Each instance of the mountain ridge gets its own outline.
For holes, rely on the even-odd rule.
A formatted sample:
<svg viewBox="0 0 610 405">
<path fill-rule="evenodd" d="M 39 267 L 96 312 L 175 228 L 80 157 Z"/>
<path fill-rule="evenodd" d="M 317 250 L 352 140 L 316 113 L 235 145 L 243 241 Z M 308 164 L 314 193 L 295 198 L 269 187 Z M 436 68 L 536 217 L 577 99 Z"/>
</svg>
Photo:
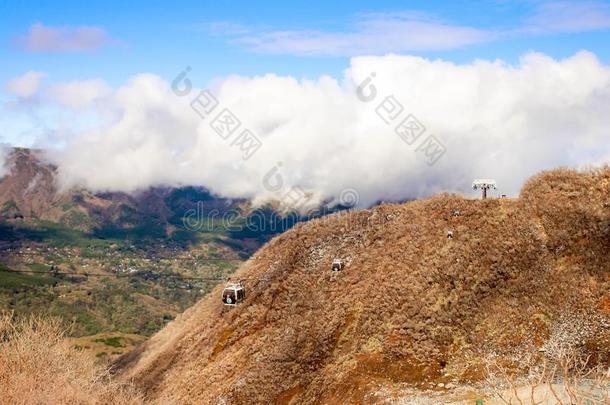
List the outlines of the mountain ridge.
<svg viewBox="0 0 610 405">
<path fill-rule="evenodd" d="M 246 280 L 246 301 L 231 309 L 220 303 L 220 286 L 115 365 L 121 378 L 134 382 L 152 401 L 177 401 L 181 403 L 362 403 L 383 390 L 396 390 L 399 385 L 420 388 L 479 382 L 485 378 L 486 358 L 494 355 L 518 372 L 524 372 L 519 355 L 530 353 L 535 364 L 555 338 L 590 357 L 596 364 L 610 364 L 610 263 L 606 260 L 610 247 L 610 168 L 584 172 L 561 169 L 540 174 L 527 181 L 518 199 L 471 200 L 449 194 L 401 205 L 385 205 L 368 210 L 333 215 L 298 225 L 271 240 L 234 274 Z M 337 256 L 347 261 L 344 271 L 331 273 L 331 262 Z"/>
</svg>

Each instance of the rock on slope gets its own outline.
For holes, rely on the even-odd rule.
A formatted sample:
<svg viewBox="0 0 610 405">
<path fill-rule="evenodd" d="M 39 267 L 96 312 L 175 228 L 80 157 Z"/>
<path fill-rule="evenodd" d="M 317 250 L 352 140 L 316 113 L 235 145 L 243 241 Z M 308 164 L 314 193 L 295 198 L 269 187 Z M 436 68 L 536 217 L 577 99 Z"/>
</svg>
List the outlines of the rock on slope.
<svg viewBox="0 0 610 405">
<path fill-rule="evenodd" d="M 238 277 L 246 278 L 247 300 L 233 309 L 221 305 L 219 289 L 187 311 L 117 365 L 123 378 L 134 380 L 151 400 L 176 400 L 180 403 L 357 403 L 382 384 L 424 384 L 454 381 L 476 381 L 483 377 L 483 359 L 492 352 L 512 362 L 519 353 L 539 348 L 555 333 L 575 319 L 584 327 L 577 331 L 578 343 L 597 362 L 610 362 L 609 343 L 610 279 L 610 168 L 583 173 L 560 169 L 536 176 L 525 185 L 519 199 L 470 200 L 449 194 L 401 205 L 384 205 L 371 210 L 339 214 L 302 224 L 272 240 L 238 271 Z M 345 271 L 331 275 L 330 264 L 335 256 L 347 259 Z M 446 238 L 449 230 L 453 231 L 453 239 Z"/>
</svg>

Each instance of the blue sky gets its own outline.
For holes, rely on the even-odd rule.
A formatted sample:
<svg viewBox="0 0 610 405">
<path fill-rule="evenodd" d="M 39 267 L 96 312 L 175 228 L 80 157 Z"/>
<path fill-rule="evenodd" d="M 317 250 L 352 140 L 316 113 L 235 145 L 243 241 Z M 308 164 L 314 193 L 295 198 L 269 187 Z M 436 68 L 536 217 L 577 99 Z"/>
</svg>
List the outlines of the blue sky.
<svg viewBox="0 0 610 405">
<path fill-rule="evenodd" d="M 284 2 L 216 1 L 134 1 L 46 2 L 1 0 L 0 5 L 0 58 L 3 62 L 0 77 L 2 83 L 29 70 L 43 71 L 54 81 L 100 78 L 116 86 L 135 74 L 149 71 L 169 80 L 186 65 L 193 66 L 195 79 L 206 82 L 212 78 L 235 74 L 252 76 L 272 72 L 278 74 L 312 78 L 327 74 L 338 77 L 349 64 L 351 41 L 371 40 L 371 44 L 361 49 L 355 43 L 352 51 L 381 54 L 391 52 L 437 58 L 463 63 L 478 59 L 501 59 L 514 64 L 522 54 L 537 50 L 556 58 L 564 58 L 582 49 L 592 51 L 606 64 L 610 59 L 610 10 L 607 2 L 491 1 L 376 1 L 372 2 L 342 1 L 333 2 L 316 0 Z M 107 36 L 104 42 L 85 51 L 25 50 L 17 39 L 26 35 L 35 23 L 52 30 L 75 30 L 81 27 L 97 27 Z M 456 37 L 455 43 L 419 44 L 401 49 L 400 39 L 386 40 L 386 31 L 395 31 L 397 26 L 405 29 L 406 36 L 417 35 L 417 29 L 425 30 L 425 37 Z M 304 53 L 297 49 L 303 41 L 312 36 L 323 44 L 314 44 L 314 50 Z M 324 49 L 324 43 L 338 38 L 349 43 L 341 49 Z M 461 30 L 472 30 L 473 38 L 461 38 Z M 269 39 L 290 32 L 289 41 Z M 456 31 L 442 32 L 438 27 L 450 27 Z"/>
<path fill-rule="evenodd" d="M 301 1 L 264 3 L 247 1 L 133 1 L 45 2 L 0 0 L 0 143 L 53 150 L 64 184 L 84 184 L 95 190 L 134 190 L 160 184 L 201 184 L 225 196 L 263 199 L 271 197 L 260 181 L 276 162 L 283 161 L 287 185 L 308 188 L 321 199 L 338 197 L 345 188 L 358 188 L 364 201 L 421 197 L 440 191 L 468 191 L 473 177 L 495 177 L 506 192 L 516 194 L 525 178 L 541 170 L 564 165 L 578 166 L 610 162 L 608 101 L 610 93 L 610 1 L 591 0 L 455 1 Z M 265 141 L 265 150 L 246 164 L 194 115 L 186 97 L 177 97 L 168 84 L 188 65 L 192 68 L 189 78 L 196 88 L 208 87 Z M 357 99 L 353 90 L 370 72 L 378 72 L 375 84 L 381 99 L 394 94 L 407 112 L 417 117 L 428 132 L 444 142 L 447 157 L 432 168 L 376 115 L 378 108 Z M 360 162 L 357 168 L 342 165 L 342 161 Z"/>
</svg>

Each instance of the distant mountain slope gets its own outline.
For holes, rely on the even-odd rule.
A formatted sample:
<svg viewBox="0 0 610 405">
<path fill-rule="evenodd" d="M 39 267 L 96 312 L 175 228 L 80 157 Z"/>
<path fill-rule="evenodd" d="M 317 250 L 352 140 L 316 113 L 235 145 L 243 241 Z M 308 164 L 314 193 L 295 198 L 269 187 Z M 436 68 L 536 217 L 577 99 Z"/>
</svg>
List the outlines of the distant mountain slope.
<svg viewBox="0 0 610 405">
<path fill-rule="evenodd" d="M 181 225 L 182 217 L 187 211 L 202 207 L 207 212 L 213 209 L 217 210 L 222 214 L 228 210 L 241 208 L 246 201 L 229 200 L 212 195 L 204 189 L 188 187 L 180 189 L 166 188 L 154 188 L 131 194 L 115 192 L 95 193 L 82 189 L 60 192 L 57 187 L 56 168 L 45 161 L 40 151 L 17 148 L 10 154 L 8 162 L 9 173 L 0 180 L 0 215 L 6 219 L 45 220 L 88 231 L 128 228 L 135 228 L 139 226 L 156 225 L 164 228 L 172 224 Z"/>
<path fill-rule="evenodd" d="M 55 181 L 55 168 L 51 165 L 43 162 L 38 152 L 26 149 L 16 148 L 9 156 L 7 165 L 10 169 L 9 173 L 0 179 L 0 214 L 6 218 L 14 218 L 23 216 L 36 217 L 45 219 L 53 217 L 59 213 L 52 211 L 63 203 L 69 200 L 68 196 L 58 196 Z"/>
<path fill-rule="evenodd" d="M 99 238 L 128 239 L 134 241 L 164 240 L 184 245 L 191 243 L 204 233 L 215 233 L 222 236 L 223 242 L 248 256 L 271 237 L 288 229 L 298 222 L 309 219 L 294 213 L 280 213 L 273 208 L 273 204 L 261 207 L 254 207 L 245 199 L 229 199 L 214 195 L 204 188 L 187 186 L 179 188 L 163 187 L 152 188 L 129 194 L 120 192 L 103 192 L 93 193 L 87 189 L 58 190 L 56 168 L 45 160 L 42 151 L 15 148 L 8 158 L 9 173 L 0 179 L 0 231 L 3 226 L 5 237 L 11 228 L 42 223 L 52 223 Z M 315 216 L 320 216 L 347 208 L 341 206 L 323 208 Z M 5 239 L 0 232 L 0 243 Z"/>
<path fill-rule="evenodd" d="M 152 401 L 187 403 L 362 403 L 379 389 L 403 383 L 417 387 L 479 380 L 483 377 L 486 357 L 493 354 L 519 372 L 519 355 L 532 352 L 541 357 L 546 343 L 556 338 L 590 356 L 593 363 L 610 364 L 610 168 L 584 173 L 558 169 L 532 178 L 524 187 L 519 199 L 470 200 L 448 194 L 402 205 L 387 205 L 348 214 L 339 214 L 300 225 L 273 239 L 236 272 L 246 283 L 246 301 L 236 307 L 225 307 L 220 300 L 221 285 L 116 365 L 123 377 L 136 382 Z M 339 256 L 348 262 L 343 272 L 331 273 L 331 261 Z"/>
</svg>

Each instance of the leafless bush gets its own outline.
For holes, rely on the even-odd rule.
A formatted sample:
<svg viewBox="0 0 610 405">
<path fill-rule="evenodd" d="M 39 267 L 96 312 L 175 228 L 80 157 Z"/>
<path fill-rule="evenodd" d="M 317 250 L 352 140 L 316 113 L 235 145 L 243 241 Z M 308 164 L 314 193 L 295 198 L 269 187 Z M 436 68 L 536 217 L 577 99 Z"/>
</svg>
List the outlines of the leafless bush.
<svg viewBox="0 0 610 405">
<path fill-rule="evenodd" d="M 123 404 L 141 403 L 140 398 L 128 386 L 112 381 L 107 370 L 100 365 L 88 354 L 75 350 L 64 340 L 65 328 L 59 319 L 47 319 L 40 317 L 32 317 L 19 320 L 15 320 L 11 314 L 0 314 L 0 397 L 3 403 L 21 404 L 60 403 L 81 403 L 94 404 L 119 403 Z"/>
<path fill-rule="evenodd" d="M 607 404 L 610 399 L 610 371 L 601 365 L 590 365 L 590 356 L 583 356 L 571 347 L 563 346 L 555 346 L 551 352 L 545 354 L 540 364 L 528 366 L 528 374 L 522 377 L 517 369 L 501 365 L 496 359 L 487 359 L 487 371 L 488 377 L 486 383 L 492 397 L 508 405 L 538 405 L 547 404 L 570 405 L 598 405 Z M 534 362 L 535 355 L 529 357 Z"/>
</svg>

